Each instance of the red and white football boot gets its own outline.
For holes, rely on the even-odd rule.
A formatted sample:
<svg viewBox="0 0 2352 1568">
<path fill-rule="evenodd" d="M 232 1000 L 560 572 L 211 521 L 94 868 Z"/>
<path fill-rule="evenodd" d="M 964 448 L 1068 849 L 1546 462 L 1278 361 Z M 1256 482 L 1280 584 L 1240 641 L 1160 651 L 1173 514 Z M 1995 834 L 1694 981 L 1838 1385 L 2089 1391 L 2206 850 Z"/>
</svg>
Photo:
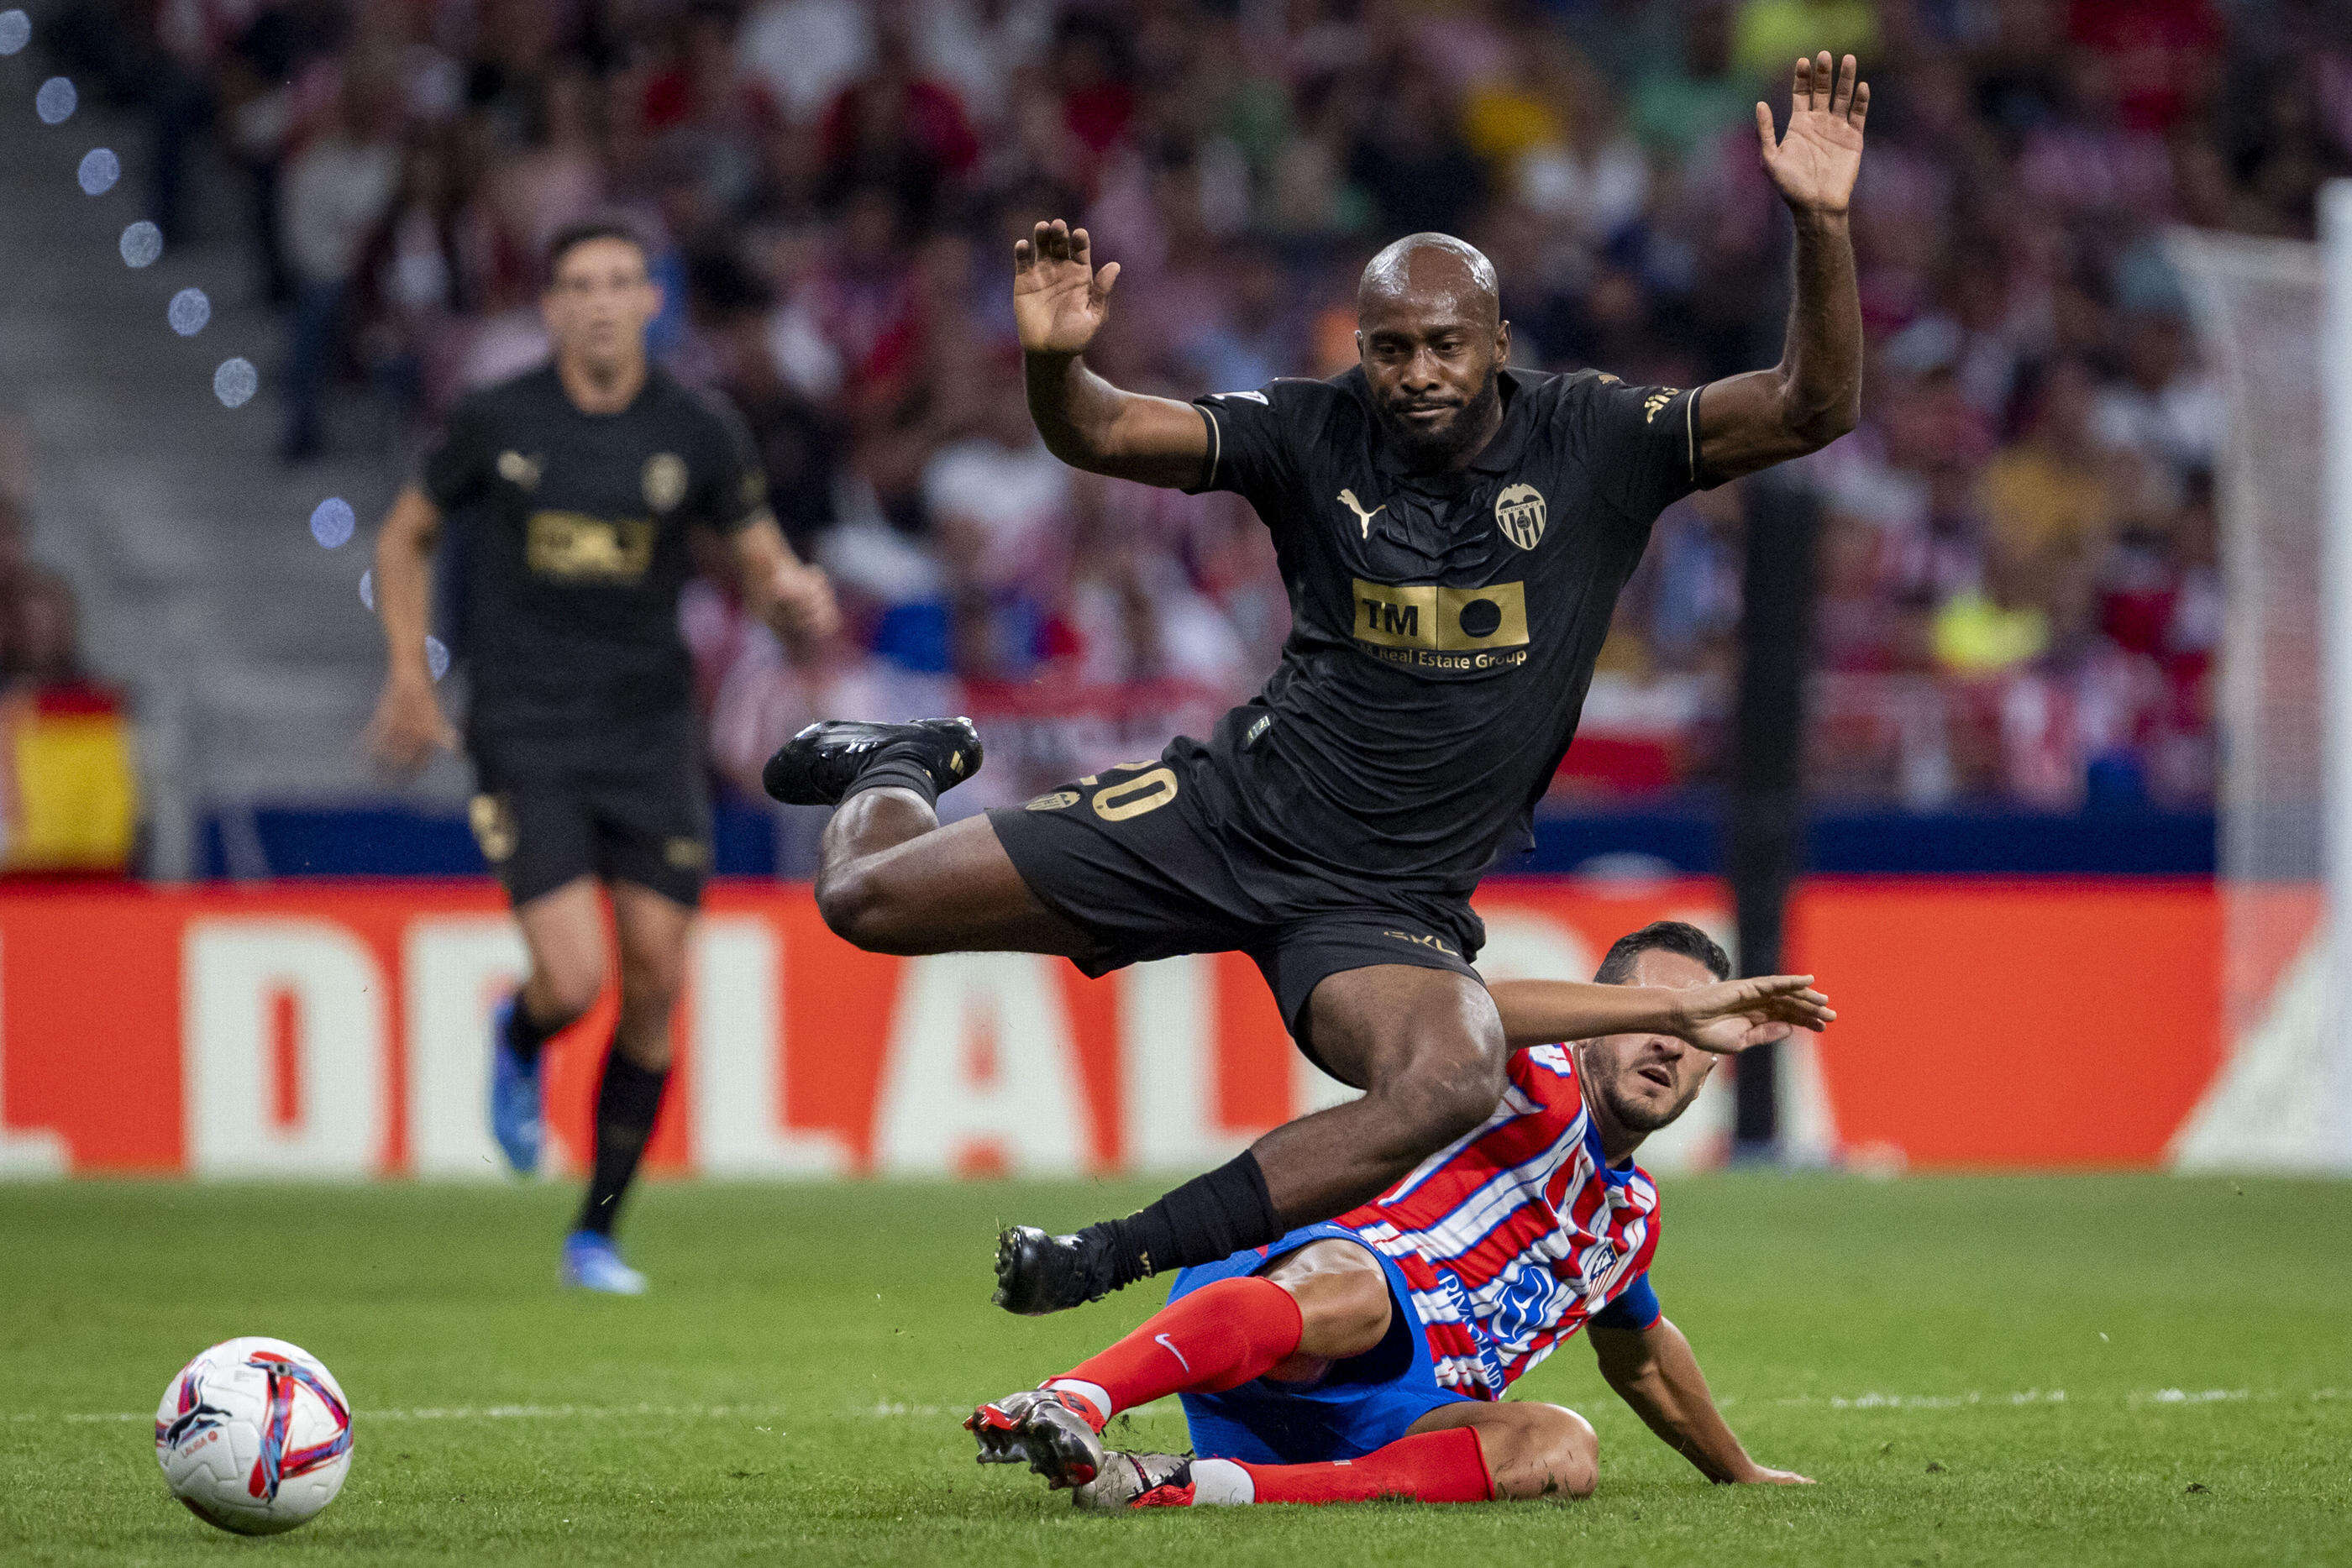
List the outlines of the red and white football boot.
<svg viewBox="0 0 2352 1568">
<path fill-rule="evenodd" d="M 1194 1506 L 1197 1494 L 1191 1457 L 1157 1453 L 1135 1453 L 1113 1450 L 1106 1454 L 1093 1480 L 1076 1490 L 1073 1501 L 1078 1508 L 1097 1511 L 1115 1511 L 1131 1509 Z"/>
<path fill-rule="evenodd" d="M 962 1425 L 977 1437 L 981 1464 L 1027 1463 L 1055 1489 L 1081 1488 L 1095 1480 L 1104 1462 L 1105 1449 L 1099 1435 L 1101 1418 L 1087 1401 L 1070 1394 L 1050 1389 L 1025 1390 L 977 1407 Z"/>
</svg>

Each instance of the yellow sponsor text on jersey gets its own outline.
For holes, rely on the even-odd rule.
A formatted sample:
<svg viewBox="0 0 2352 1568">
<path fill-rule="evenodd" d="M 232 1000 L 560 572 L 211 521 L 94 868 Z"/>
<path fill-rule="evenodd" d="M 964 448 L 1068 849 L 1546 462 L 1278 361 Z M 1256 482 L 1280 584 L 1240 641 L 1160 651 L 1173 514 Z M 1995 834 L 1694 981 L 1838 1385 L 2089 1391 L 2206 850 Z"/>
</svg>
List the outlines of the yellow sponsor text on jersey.
<svg viewBox="0 0 2352 1568">
<path fill-rule="evenodd" d="M 1355 617 L 1354 634 L 1358 640 L 1378 648 L 1415 649 L 1453 653 L 1524 646 L 1528 639 L 1524 584 L 1517 581 L 1469 588 L 1432 585 L 1392 585 L 1373 583 L 1359 579 L 1354 581 Z"/>
<path fill-rule="evenodd" d="M 656 525 L 646 518 L 608 519 L 574 512 L 542 510 L 530 514 L 527 527 L 527 560 L 532 572 L 567 580 L 629 583 L 642 580 L 650 565 Z"/>
</svg>

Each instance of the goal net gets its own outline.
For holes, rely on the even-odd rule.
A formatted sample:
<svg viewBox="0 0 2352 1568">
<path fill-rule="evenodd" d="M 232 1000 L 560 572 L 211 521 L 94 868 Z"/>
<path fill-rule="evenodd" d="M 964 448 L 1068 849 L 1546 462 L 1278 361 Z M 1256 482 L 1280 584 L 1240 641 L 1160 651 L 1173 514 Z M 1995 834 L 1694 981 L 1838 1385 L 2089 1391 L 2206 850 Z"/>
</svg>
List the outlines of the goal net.
<svg viewBox="0 0 2352 1568">
<path fill-rule="evenodd" d="M 2321 246 L 2179 230 L 2168 238 L 2208 358 L 2225 390 L 2231 420 L 2218 476 L 2225 618 L 2215 695 L 2221 746 L 2218 809 L 2224 1062 L 2170 1151 L 2181 1169 L 2352 1170 L 2352 998 L 2343 981 L 2352 898 L 2352 840 L 2338 831 L 2352 794 L 2352 586 L 2331 550 L 2352 552 L 2352 488 L 2337 470 L 2352 461 L 2352 445 L 2330 427 L 2352 428 L 2352 351 L 2344 319 L 2352 299 L 2352 186 L 2330 189 Z"/>
</svg>

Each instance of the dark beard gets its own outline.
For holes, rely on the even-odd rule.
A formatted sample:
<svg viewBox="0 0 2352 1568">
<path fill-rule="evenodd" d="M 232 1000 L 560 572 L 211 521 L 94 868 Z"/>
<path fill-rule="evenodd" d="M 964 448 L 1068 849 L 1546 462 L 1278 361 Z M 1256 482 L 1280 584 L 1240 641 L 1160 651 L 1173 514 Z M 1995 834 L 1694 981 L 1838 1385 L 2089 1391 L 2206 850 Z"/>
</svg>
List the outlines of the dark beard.
<svg viewBox="0 0 2352 1568">
<path fill-rule="evenodd" d="M 1616 1092 L 1612 1085 L 1606 1092 L 1612 1116 L 1626 1130 L 1638 1135 L 1645 1136 L 1672 1123 L 1687 1106 L 1688 1101 L 1669 1107 L 1664 1113 L 1654 1113 L 1642 1107 L 1630 1103 Z"/>
<path fill-rule="evenodd" d="M 1613 1076 L 1599 1083 L 1600 1092 L 1606 1101 L 1610 1115 L 1628 1132 L 1644 1137 L 1673 1123 L 1688 1109 L 1705 1085 L 1705 1078 L 1662 1113 L 1654 1113 L 1631 1103 L 1618 1092 Z M 1583 1072 L 1582 1060 L 1579 1058 L 1579 1071 Z"/>
<path fill-rule="evenodd" d="M 1446 469 L 1469 454 L 1465 450 L 1486 430 L 1489 413 L 1500 407 L 1499 372 L 1491 367 L 1481 388 L 1465 403 L 1444 432 L 1430 437 L 1415 431 L 1392 413 L 1385 400 L 1375 405 L 1385 439 L 1394 447 L 1410 470 L 1423 472 Z"/>
</svg>

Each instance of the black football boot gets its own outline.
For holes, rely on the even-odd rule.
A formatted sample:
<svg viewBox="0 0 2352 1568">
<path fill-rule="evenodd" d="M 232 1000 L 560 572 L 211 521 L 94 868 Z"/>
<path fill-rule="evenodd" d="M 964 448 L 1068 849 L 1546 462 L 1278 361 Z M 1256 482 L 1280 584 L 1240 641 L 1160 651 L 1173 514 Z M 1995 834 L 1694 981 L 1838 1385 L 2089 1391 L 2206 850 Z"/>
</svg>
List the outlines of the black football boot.
<svg viewBox="0 0 2352 1568">
<path fill-rule="evenodd" d="M 984 752 L 975 727 L 967 717 L 926 719 L 906 724 L 880 724 L 852 721 L 819 721 L 800 731 L 768 760 L 761 778 L 767 794 L 783 803 L 801 805 L 836 805 L 866 768 L 888 752 L 893 760 L 912 760 L 927 771 L 940 794 L 978 772 Z"/>
<path fill-rule="evenodd" d="M 1041 1315 L 1098 1301 L 1115 1290 L 1113 1254 L 1108 1240 L 1079 1235 L 1051 1236 L 1037 1228 L 1017 1226 L 1003 1229 L 999 1238 L 995 1266 L 998 1283 L 992 1300 L 1007 1311 L 1024 1315 Z"/>
</svg>

